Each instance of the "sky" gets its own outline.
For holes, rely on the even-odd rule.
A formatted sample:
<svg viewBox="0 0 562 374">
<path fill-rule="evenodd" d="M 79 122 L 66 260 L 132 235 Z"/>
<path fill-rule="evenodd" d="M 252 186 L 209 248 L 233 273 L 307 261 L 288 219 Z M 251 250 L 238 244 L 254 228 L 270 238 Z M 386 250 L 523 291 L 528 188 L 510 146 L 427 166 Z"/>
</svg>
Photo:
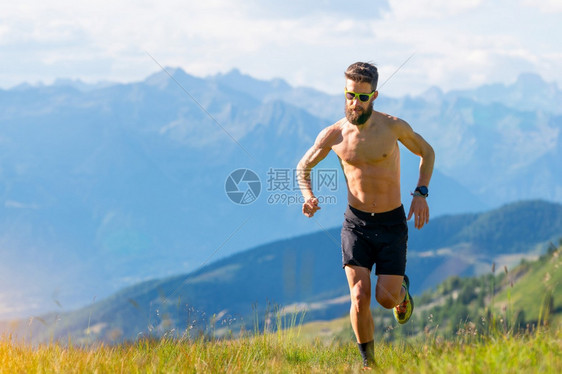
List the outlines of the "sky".
<svg viewBox="0 0 562 374">
<path fill-rule="evenodd" d="M 343 71 L 354 61 L 369 61 L 378 65 L 380 73 L 379 91 L 390 96 L 417 95 L 435 85 L 444 90 L 469 89 L 488 83 L 513 83 L 521 73 L 536 73 L 562 88 L 562 0 L 372 0 L 363 2 L 280 0 L 103 0 L 91 1 L 57 0 L 2 2 L 0 6 L 0 88 L 7 89 L 23 83 L 50 84 L 57 78 L 78 79 L 90 83 L 105 81 L 125 82 L 140 81 L 160 70 L 159 65 L 181 68 L 190 74 L 203 77 L 227 72 L 235 68 L 258 79 L 282 78 L 293 86 L 306 86 L 330 93 L 342 92 L 344 84 Z"/>
</svg>

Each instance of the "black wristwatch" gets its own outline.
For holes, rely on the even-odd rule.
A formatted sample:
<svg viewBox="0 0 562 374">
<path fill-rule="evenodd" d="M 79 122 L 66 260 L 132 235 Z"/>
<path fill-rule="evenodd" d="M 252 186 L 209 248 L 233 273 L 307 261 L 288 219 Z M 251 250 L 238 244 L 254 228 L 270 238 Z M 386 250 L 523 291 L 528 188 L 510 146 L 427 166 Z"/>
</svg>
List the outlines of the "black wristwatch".
<svg viewBox="0 0 562 374">
<path fill-rule="evenodd" d="M 426 198 L 428 195 L 428 190 L 427 186 L 418 186 L 412 195 L 415 196 L 420 196 Z"/>
</svg>

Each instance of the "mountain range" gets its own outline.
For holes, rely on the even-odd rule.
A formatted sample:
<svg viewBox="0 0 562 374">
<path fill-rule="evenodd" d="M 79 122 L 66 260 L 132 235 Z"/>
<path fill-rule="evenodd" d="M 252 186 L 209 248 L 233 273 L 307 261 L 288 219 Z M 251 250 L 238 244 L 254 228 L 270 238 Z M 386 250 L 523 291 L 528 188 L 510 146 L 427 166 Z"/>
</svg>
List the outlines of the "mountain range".
<svg viewBox="0 0 562 374">
<path fill-rule="evenodd" d="M 349 308 L 348 286 L 341 264 L 341 251 L 339 247 L 339 229 L 335 228 L 265 244 L 211 263 L 192 273 L 143 282 L 120 291 L 107 298 L 72 312 L 59 312 L 1 327 L 35 343 L 69 338 L 76 344 L 101 341 L 112 342 L 135 339 L 140 336 L 182 335 L 187 333 L 196 336 L 201 333 L 210 334 L 241 329 L 251 330 L 256 323 L 263 324 L 267 319 L 295 311 L 305 311 L 305 321 L 329 320 L 345 315 Z M 537 258 L 548 246 L 562 238 L 562 205 L 540 201 L 529 201 L 510 204 L 494 210 L 476 214 L 461 214 L 436 218 L 428 230 L 417 231 L 410 225 L 407 271 L 411 281 L 411 292 L 416 295 L 435 286 L 451 276 L 464 277 L 491 272 L 492 266 L 511 268 L 523 259 Z"/>
<path fill-rule="evenodd" d="M 296 164 L 322 128 L 343 117 L 343 95 L 330 95 L 310 88 L 292 87 L 281 80 L 261 81 L 236 71 L 205 78 L 194 77 L 177 68 L 167 68 L 137 83 L 88 85 L 68 80 L 45 86 L 24 85 L 0 91 L 0 218 L 0 318 L 28 317 L 49 311 L 74 309 L 142 281 L 191 272 L 213 261 L 257 245 L 322 230 L 327 232 L 341 223 L 346 203 L 346 186 L 336 157 L 332 154 L 318 166 L 334 182 L 318 192 L 327 199 L 320 214 L 310 220 L 301 215 L 293 180 Z M 562 202 L 562 178 L 560 168 L 562 119 L 559 106 L 560 89 L 537 76 L 523 75 L 512 86 L 490 85 L 472 91 L 443 93 L 437 87 L 418 97 L 389 98 L 382 92 L 374 107 L 405 119 L 434 146 L 437 156 L 436 169 L 430 187 L 430 204 L 432 217 L 461 213 L 477 213 L 513 201 L 537 198 Z M 241 205 L 231 201 L 225 190 L 228 176 L 237 169 L 250 169 L 259 177 L 260 193 L 252 204 Z M 406 208 L 417 179 L 418 158 L 403 150 L 402 163 L 402 194 Z M 241 181 L 237 188 L 248 190 L 247 181 Z"/>
</svg>

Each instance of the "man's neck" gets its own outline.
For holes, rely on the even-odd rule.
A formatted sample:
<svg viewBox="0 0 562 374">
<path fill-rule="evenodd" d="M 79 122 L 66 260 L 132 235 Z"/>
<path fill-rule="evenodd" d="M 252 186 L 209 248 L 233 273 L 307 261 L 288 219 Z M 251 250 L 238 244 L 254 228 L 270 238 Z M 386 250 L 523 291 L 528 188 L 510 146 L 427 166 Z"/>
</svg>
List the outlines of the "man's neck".
<svg viewBox="0 0 562 374">
<path fill-rule="evenodd" d="M 367 120 L 366 122 L 360 125 L 356 125 L 351 123 L 352 122 L 347 121 L 348 126 L 349 126 L 356 129 L 360 132 L 364 131 L 371 127 L 373 122 L 373 114 L 371 114 L 371 115 Z"/>
</svg>

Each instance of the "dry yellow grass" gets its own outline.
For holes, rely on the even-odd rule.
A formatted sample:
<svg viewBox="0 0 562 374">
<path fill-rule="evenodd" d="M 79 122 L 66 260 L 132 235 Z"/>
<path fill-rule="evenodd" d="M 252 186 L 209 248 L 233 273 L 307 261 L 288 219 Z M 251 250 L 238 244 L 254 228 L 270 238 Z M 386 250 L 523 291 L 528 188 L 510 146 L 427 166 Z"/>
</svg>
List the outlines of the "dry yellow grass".
<svg viewBox="0 0 562 374">
<path fill-rule="evenodd" d="M 113 346 L 101 345 L 89 347 L 75 347 L 71 345 L 51 344 L 34 347 L 5 338 L 0 343 L 0 373 L 220 373 L 346 373 L 363 371 L 356 346 L 353 342 L 327 345 L 319 340 L 302 339 L 293 332 L 264 333 L 257 336 L 243 336 L 237 339 L 208 341 L 202 340 L 175 340 L 171 339 L 147 340 Z M 555 373 L 562 372 L 562 350 L 561 329 L 553 331 L 539 330 L 533 334 L 512 336 L 462 337 L 449 341 L 432 338 L 415 342 L 380 343 L 376 345 L 377 372 L 464 373 L 482 373 L 491 372 L 514 373 L 528 372 Z"/>
</svg>

